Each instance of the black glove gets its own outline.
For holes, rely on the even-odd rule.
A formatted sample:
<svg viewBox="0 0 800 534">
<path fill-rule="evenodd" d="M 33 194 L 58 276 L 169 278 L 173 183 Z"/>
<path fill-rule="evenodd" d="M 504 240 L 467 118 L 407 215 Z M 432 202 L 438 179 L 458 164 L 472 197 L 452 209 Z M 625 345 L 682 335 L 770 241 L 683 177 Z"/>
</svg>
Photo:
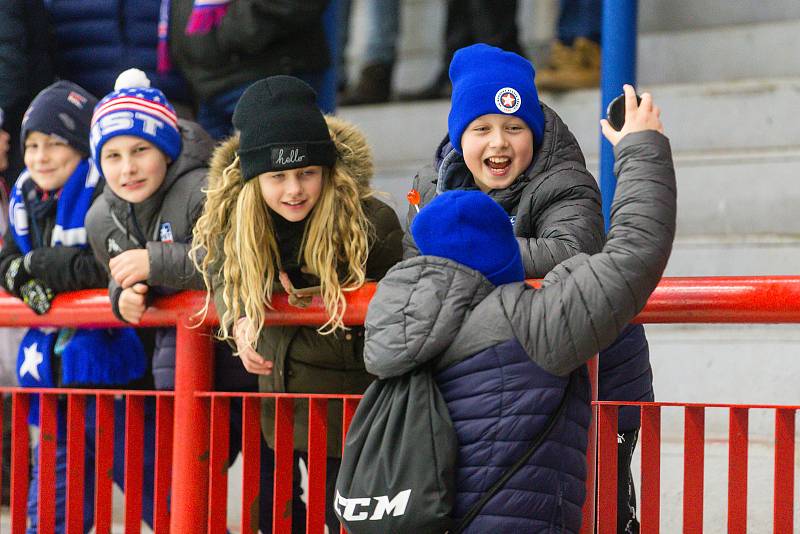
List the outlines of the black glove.
<svg viewBox="0 0 800 534">
<path fill-rule="evenodd" d="M 18 257 L 11 261 L 3 279 L 3 283 L 6 290 L 17 298 L 22 298 L 20 291 L 21 287 L 32 278 L 24 268 L 23 265 L 23 257 Z"/>
<path fill-rule="evenodd" d="M 30 279 L 22 285 L 19 292 L 22 299 L 36 314 L 43 315 L 49 311 L 54 295 L 53 291 L 40 280 L 36 279 Z"/>
</svg>

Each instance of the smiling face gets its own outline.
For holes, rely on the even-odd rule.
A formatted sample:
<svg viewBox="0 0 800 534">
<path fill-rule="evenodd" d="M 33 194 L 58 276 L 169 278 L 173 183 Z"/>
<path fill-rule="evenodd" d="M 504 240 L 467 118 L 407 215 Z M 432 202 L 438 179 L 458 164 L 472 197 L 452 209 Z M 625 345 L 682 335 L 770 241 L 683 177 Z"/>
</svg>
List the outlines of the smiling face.
<svg viewBox="0 0 800 534">
<path fill-rule="evenodd" d="M 494 189 L 504 189 L 513 183 L 530 165 L 533 157 L 533 133 L 523 120 L 515 116 L 496 114 L 487 114 L 479 117 L 471 122 L 464 131 L 461 140 L 462 151 L 465 162 L 473 176 L 478 187 L 484 192 Z"/>
<path fill-rule="evenodd" d="M 25 140 L 24 162 L 35 184 L 44 191 L 51 191 L 59 189 L 63 186 L 75 170 L 82 158 L 79 152 L 69 145 L 66 140 L 54 135 L 50 135 L 37 131 L 32 131 Z"/>
<path fill-rule="evenodd" d="M 259 184 L 262 197 L 269 207 L 285 219 L 292 222 L 298 222 L 305 219 L 319 200 L 323 185 L 323 168 L 319 166 L 308 166 L 299 168 L 273 172 L 264 173 L 258 176 Z"/>
<path fill-rule="evenodd" d="M 103 173 L 108 185 L 115 194 L 124 200 L 131 203 L 140 203 L 154 194 L 163 183 L 166 175 L 169 160 L 165 154 L 153 144 L 139 137 L 122 135 L 111 138 L 103 145 L 100 160 Z"/>
</svg>

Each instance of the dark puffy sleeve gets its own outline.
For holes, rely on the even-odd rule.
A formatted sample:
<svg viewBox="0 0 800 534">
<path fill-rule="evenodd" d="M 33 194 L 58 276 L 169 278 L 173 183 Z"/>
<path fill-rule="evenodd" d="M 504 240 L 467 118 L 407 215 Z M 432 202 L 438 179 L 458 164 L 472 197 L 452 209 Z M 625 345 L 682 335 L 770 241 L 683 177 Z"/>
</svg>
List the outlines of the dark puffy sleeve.
<svg viewBox="0 0 800 534">
<path fill-rule="evenodd" d="M 533 360 L 549 372 L 564 375 L 581 365 L 590 357 L 609 345 L 641 310 L 660 280 L 670 254 L 675 231 L 676 207 L 676 187 L 669 140 L 653 130 L 626 135 L 615 148 L 618 183 L 612 211 L 612 222 L 607 242 L 600 253 L 591 256 L 580 254 L 558 265 L 545 279 L 545 287 L 540 290 L 529 289 L 523 284 L 510 284 L 499 289 L 503 312 L 510 322 L 512 330 Z"/>
<path fill-rule="evenodd" d="M 368 279 L 377 281 L 384 277 L 388 270 L 402 259 L 403 253 L 403 232 L 396 214 L 392 208 L 377 199 L 371 198 L 364 202 L 366 214 L 373 226 L 374 232 L 374 240 L 369 252 L 366 268 L 366 275 Z"/>
<path fill-rule="evenodd" d="M 559 263 L 579 253 L 595 254 L 602 249 L 604 238 L 604 225 L 600 193 L 594 178 L 584 169 L 566 165 L 563 169 L 548 173 L 542 180 L 531 183 L 525 194 L 523 202 L 518 209 L 516 227 L 523 230 L 517 232 L 526 278 L 542 278 Z"/>
</svg>

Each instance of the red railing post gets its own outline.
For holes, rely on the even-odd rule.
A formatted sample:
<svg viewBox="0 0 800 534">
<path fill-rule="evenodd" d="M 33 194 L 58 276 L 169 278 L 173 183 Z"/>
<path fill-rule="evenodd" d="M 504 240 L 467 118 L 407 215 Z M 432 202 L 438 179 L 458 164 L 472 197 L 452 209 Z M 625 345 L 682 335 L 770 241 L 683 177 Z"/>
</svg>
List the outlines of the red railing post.
<svg viewBox="0 0 800 534">
<path fill-rule="evenodd" d="M 745 534 L 747 527 L 747 491 L 748 479 L 747 474 L 748 456 L 748 408 L 731 408 L 729 418 L 729 458 L 728 481 L 728 534 Z"/>
<path fill-rule="evenodd" d="M 597 506 L 598 511 L 597 516 L 599 534 L 615 534 L 617 530 L 617 488 L 618 434 L 618 406 L 608 405 L 600 405 L 598 411 L 598 433 L 597 442 L 598 452 L 597 485 L 598 489 Z"/>
<path fill-rule="evenodd" d="M 640 507 L 641 530 L 642 534 L 658 534 L 660 527 L 660 476 L 661 466 L 660 462 L 661 444 L 661 414 L 660 407 L 654 406 L 642 406 L 641 411 L 641 466 Z"/>
<path fill-rule="evenodd" d="M 15 392 L 12 397 L 11 474 L 10 497 L 11 525 L 11 534 L 24 534 L 26 530 L 27 500 L 29 489 L 30 453 L 28 426 L 28 418 L 30 406 L 30 395 L 22 392 Z"/>
<path fill-rule="evenodd" d="M 209 423 L 209 405 L 195 396 L 195 392 L 211 390 L 212 384 L 212 345 L 211 328 L 207 326 L 192 327 L 190 316 L 184 315 L 177 320 L 175 391 L 175 411 L 173 465 L 173 481 L 171 499 L 171 532 L 178 533 L 204 532 L 208 517 Z"/>
<path fill-rule="evenodd" d="M 597 450 L 596 446 L 597 432 L 597 407 L 592 404 L 592 416 L 590 424 L 587 446 L 587 464 L 586 497 L 583 509 L 583 516 L 581 534 L 594 534 L 596 521 L 596 494 Z M 598 397 L 598 357 L 596 356 L 587 362 L 589 376 L 591 387 L 591 398 L 592 402 L 597 401 Z"/>
<path fill-rule="evenodd" d="M 703 504 L 704 470 L 705 420 L 705 410 L 701 407 L 685 407 L 684 455 L 684 479 L 683 502 L 683 533 L 703 533 Z"/>
<path fill-rule="evenodd" d="M 795 471 L 794 461 L 795 455 L 795 409 L 775 409 L 775 443 L 774 466 L 774 497 L 773 530 L 774 534 L 779 534 L 785 532 L 793 532 L 794 477 Z"/>
</svg>

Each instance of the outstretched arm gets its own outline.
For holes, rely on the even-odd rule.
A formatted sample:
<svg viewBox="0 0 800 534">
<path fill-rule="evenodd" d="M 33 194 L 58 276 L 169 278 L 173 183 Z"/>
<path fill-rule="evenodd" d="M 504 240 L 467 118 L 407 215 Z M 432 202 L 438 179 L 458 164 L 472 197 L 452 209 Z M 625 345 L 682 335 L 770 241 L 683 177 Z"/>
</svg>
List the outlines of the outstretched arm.
<svg viewBox="0 0 800 534">
<path fill-rule="evenodd" d="M 663 129 L 659 117 L 660 112 L 646 93 L 638 108 L 632 88 L 626 87 L 629 100 L 625 126 L 620 132 L 610 131 L 607 122 L 603 122 L 603 132 L 615 146 L 617 185 L 608 240 L 601 253 L 589 257 L 581 255 L 559 265 L 545 280 L 545 288 L 534 291 L 516 283 L 501 289 L 502 303 L 515 335 L 523 344 L 531 358 L 548 371 L 557 374 L 566 374 L 581 365 L 591 356 L 609 345 L 644 306 L 660 279 L 670 254 L 675 231 L 676 197 L 675 179 L 669 142 L 661 133 Z"/>
</svg>

